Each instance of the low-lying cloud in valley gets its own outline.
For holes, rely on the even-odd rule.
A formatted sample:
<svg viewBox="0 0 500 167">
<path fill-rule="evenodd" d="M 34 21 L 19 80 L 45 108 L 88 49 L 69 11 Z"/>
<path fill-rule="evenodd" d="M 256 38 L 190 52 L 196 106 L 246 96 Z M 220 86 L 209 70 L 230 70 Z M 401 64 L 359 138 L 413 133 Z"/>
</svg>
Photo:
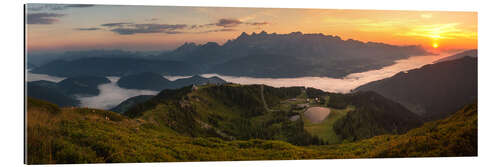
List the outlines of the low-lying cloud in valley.
<svg viewBox="0 0 500 167">
<path fill-rule="evenodd" d="M 373 70 L 360 73 L 354 73 L 340 79 L 325 77 L 311 77 L 289 78 L 264 78 L 242 77 L 226 76 L 215 74 L 204 74 L 203 77 L 210 77 L 217 76 L 229 82 L 244 84 L 263 84 L 275 87 L 283 87 L 300 86 L 311 87 L 330 92 L 347 93 L 356 88 L 364 84 L 374 81 L 390 77 L 402 71 L 405 71 L 421 67 L 427 64 L 430 64 L 441 58 L 452 55 L 453 54 L 443 54 L 441 55 L 415 56 L 408 59 L 398 60 L 395 65 L 387 66 L 378 70 Z"/>
<path fill-rule="evenodd" d="M 311 77 L 289 78 L 264 78 L 242 77 L 226 76 L 215 74 L 203 74 L 202 77 L 210 77 L 217 76 L 229 82 L 247 85 L 250 84 L 264 84 L 275 87 L 279 87 L 302 86 L 315 88 L 330 92 L 347 93 L 361 85 L 374 81 L 390 77 L 402 71 L 405 71 L 421 67 L 427 64 L 431 64 L 438 59 L 452 55 L 454 53 L 448 53 L 440 55 L 417 56 L 406 59 L 396 61 L 396 64 L 382 68 L 382 69 L 351 74 L 342 79 L 323 77 Z M 98 96 L 85 97 L 77 97 L 81 102 L 81 106 L 102 109 L 111 109 L 123 101 L 131 97 L 141 95 L 156 95 L 159 91 L 144 90 L 128 89 L 120 88 L 116 83 L 119 79 L 119 77 L 108 77 L 112 82 L 107 84 L 103 84 L 98 86 L 100 93 Z M 41 74 L 34 74 L 28 72 L 27 81 L 46 80 L 56 82 L 58 82 L 66 78 L 52 76 Z M 183 78 L 187 78 L 191 76 L 163 76 L 171 81 Z"/>
<path fill-rule="evenodd" d="M 81 106 L 92 108 L 105 109 L 110 109 L 116 106 L 123 101 L 131 97 L 141 95 L 156 95 L 159 91 L 144 90 L 128 89 L 121 88 L 116 84 L 119 78 L 120 77 L 107 77 L 111 82 L 111 83 L 99 85 L 98 87 L 100 91 L 99 96 L 83 97 L 78 98 L 81 102 Z"/>
</svg>

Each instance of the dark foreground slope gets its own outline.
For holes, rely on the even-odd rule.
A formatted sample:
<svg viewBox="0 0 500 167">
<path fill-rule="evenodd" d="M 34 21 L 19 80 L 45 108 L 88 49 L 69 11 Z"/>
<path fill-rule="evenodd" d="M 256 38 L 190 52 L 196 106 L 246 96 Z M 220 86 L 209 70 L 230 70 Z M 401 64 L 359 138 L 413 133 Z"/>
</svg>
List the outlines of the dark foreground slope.
<svg viewBox="0 0 500 167">
<path fill-rule="evenodd" d="M 109 110 L 119 113 L 123 113 L 130 109 L 130 108 L 134 107 L 134 106 L 147 101 L 153 97 L 155 96 L 151 95 L 138 95 L 140 96 L 135 96 L 127 99 L 111 109 Z"/>
<path fill-rule="evenodd" d="M 435 62 L 435 63 L 439 62 L 443 62 L 448 61 L 460 59 L 466 57 L 477 58 L 478 54 L 478 50 L 477 49 L 473 49 L 471 50 L 467 50 L 454 55 L 443 58 L 436 61 Z"/>
<path fill-rule="evenodd" d="M 146 120 L 153 120 L 155 125 L 168 128 L 184 135 L 196 137 L 218 137 L 226 139 L 237 139 L 244 140 L 257 138 L 262 139 L 270 139 L 283 140 L 298 145 L 321 144 L 322 142 L 312 136 L 304 130 L 302 121 L 291 121 L 287 118 L 293 114 L 291 111 L 271 111 L 267 108 L 279 104 L 280 100 L 291 98 L 300 94 L 302 88 L 298 87 L 286 88 L 274 88 L 265 86 L 255 85 L 244 86 L 240 85 L 227 84 L 225 85 L 208 85 L 200 86 L 195 89 L 188 87 L 172 90 L 167 89 L 161 92 L 156 96 L 149 100 L 133 107 L 124 113 L 125 115 Z"/>
<path fill-rule="evenodd" d="M 357 88 L 356 91 L 374 91 L 392 100 L 400 103 L 412 111 L 422 116 L 427 120 L 434 120 L 443 118 L 449 115 L 459 109 L 465 104 L 475 103 L 477 100 L 478 79 L 477 58 L 465 57 L 464 58 L 427 65 L 417 69 L 399 73 L 389 78 L 369 83 Z"/>
<path fill-rule="evenodd" d="M 200 161 L 294 159 L 343 158 L 396 157 L 424 157 L 447 156 L 477 156 L 477 107 L 473 105 L 468 106 L 445 119 L 427 123 L 402 135 L 383 135 L 356 142 L 343 144 L 315 146 L 295 146 L 283 141 L 255 139 L 243 140 L 224 140 L 212 137 L 191 137 L 180 134 L 171 129 L 156 125 L 157 120 L 140 118 L 136 119 L 128 118 L 113 112 L 92 109 L 74 108 L 60 108 L 50 103 L 34 99 L 28 97 L 27 106 L 27 164 L 81 163 L 126 162 Z"/>
<path fill-rule="evenodd" d="M 26 91 L 27 96 L 45 100 L 56 104 L 60 106 L 78 106 L 80 103 L 77 99 L 71 96 L 66 94 L 58 88 L 56 83 L 48 81 L 33 81 L 35 82 L 31 82 L 27 83 L 27 93 Z"/>
<path fill-rule="evenodd" d="M 422 121 L 420 117 L 408 110 L 400 104 L 392 101 L 374 92 L 357 92 L 359 93 L 345 95 L 345 101 L 347 101 L 349 105 L 355 106 L 355 110 L 347 113 L 347 115 L 341 118 L 333 124 L 333 131 L 344 140 L 353 141 L 364 139 L 383 134 L 399 134 L 404 133 L 411 129 L 415 128 L 422 125 Z"/>
</svg>

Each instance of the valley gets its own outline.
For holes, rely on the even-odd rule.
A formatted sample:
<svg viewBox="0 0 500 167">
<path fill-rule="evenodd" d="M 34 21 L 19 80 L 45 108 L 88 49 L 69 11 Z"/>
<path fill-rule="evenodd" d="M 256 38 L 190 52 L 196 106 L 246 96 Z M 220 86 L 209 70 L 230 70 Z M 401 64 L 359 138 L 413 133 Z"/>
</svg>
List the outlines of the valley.
<svg viewBox="0 0 500 167">
<path fill-rule="evenodd" d="M 327 118 L 318 124 L 313 124 L 305 118 L 289 122 L 289 117 L 297 112 L 271 111 L 267 113 L 259 99 L 259 86 L 228 85 L 201 87 L 193 92 L 190 87 L 176 91 L 163 92 L 145 103 L 128 111 L 123 115 L 109 111 L 85 108 L 60 108 L 50 103 L 30 98 L 28 100 L 28 164 L 124 162 L 153 162 L 215 160 L 313 159 L 391 157 L 477 156 L 477 109 L 475 105 L 469 105 L 446 119 L 430 122 L 401 134 L 384 133 L 370 138 L 352 142 L 339 140 L 331 126 L 347 113 L 357 111 L 352 106 L 343 110 L 333 109 Z M 279 105 L 281 99 L 286 101 L 301 94 L 300 88 L 280 90 L 266 87 L 265 98 L 273 107 Z M 229 101 L 223 99 L 237 93 L 236 89 L 244 89 L 246 93 L 256 92 L 254 98 L 247 99 L 241 104 L 236 98 Z M 309 134 L 322 134 L 318 137 L 305 137 Z M 331 129 L 328 133 L 326 126 Z M 228 88 L 232 91 L 223 91 Z"/>
<path fill-rule="evenodd" d="M 51 103 L 28 96 L 28 149 L 32 158 L 27 160 L 31 164 L 59 163 L 128 162 L 149 162 L 211 160 L 234 160 L 346 158 L 434 156 L 477 156 L 477 101 L 470 100 L 461 108 L 447 116 L 430 120 L 408 109 L 403 105 L 373 91 L 359 91 L 348 93 L 333 93 L 310 87 L 297 86 L 287 87 L 273 87 L 262 84 L 243 84 L 205 81 L 200 83 L 194 82 L 181 88 L 165 89 L 151 95 L 132 97 L 109 111 L 87 107 L 59 107 Z M 53 83 L 46 81 L 34 81 L 31 85 L 50 87 Z M 458 68 L 464 63 L 454 63 L 454 61 L 467 61 L 471 58 L 465 58 L 449 62 Z M 111 83 L 117 85 L 118 78 L 111 78 L 109 83 L 96 86 L 100 87 Z M 434 69 L 440 67 L 442 63 L 421 67 Z M 100 92 L 111 96 L 113 92 Z M 190 81 L 192 77 L 179 80 Z M 100 100 L 101 105 L 106 101 Z"/>
</svg>

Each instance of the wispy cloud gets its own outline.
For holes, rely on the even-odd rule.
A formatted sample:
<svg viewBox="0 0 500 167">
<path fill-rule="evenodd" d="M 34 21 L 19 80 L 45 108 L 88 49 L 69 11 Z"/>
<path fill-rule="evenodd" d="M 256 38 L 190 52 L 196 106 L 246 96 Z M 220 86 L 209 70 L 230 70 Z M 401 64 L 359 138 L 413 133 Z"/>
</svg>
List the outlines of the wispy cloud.
<svg viewBox="0 0 500 167">
<path fill-rule="evenodd" d="M 221 28 L 223 29 L 218 29 L 208 30 L 200 32 L 197 33 L 204 33 L 219 32 L 224 32 L 237 31 L 237 29 L 227 28 Z"/>
<path fill-rule="evenodd" d="M 268 22 L 245 22 L 235 19 L 221 18 L 217 22 L 205 24 L 196 24 L 192 25 L 182 24 L 155 24 L 157 23 L 140 24 L 128 22 L 117 22 L 101 24 L 100 26 L 112 32 L 122 35 L 142 34 L 149 33 L 164 33 L 169 34 L 192 33 L 204 33 L 219 32 L 238 31 L 234 28 L 240 25 L 257 26 L 261 26 L 269 24 Z M 158 20 L 157 18 L 153 20 Z"/>
<path fill-rule="evenodd" d="M 447 39 L 466 38 L 470 39 L 475 38 L 477 38 L 477 32 L 468 31 L 460 28 L 458 27 L 462 24 L 458 23 L 449 23 L 445 24 L 441 24 L 423 25 L 416 26 L 409 31 L 407 32 L 397 34 L 403 36 L 424 37 L 434 39 Z"/>
<path fill-rule="evenodd" d="M 144 20 L 146 21 L 158 21 L 160 19 L 156 18 L 153 18 L 149 19 Z"/>
<path fill-rule="evenodd" d="M 27 7 L 28 11 L 37 11 L 48 10 L 46 11 L 53 10 L 51 11 L 58 10 L 65 10 L 71 8 L 83 8 L 92 7 L 96 5 L 86 4 L 68 4 L 70 5 L 62 4 L 28 4 Z"/>
<path fill-rule="evenodd" d="M 145 33 L 161 33 L 174 34 L 183 33 L 177 30 L 179 30 L 184 29 L 188 27 L 186 24 L 145 24 L 123 23 L 109 23 L 107 24 L 103 24 L 100 26 L 112 27 L 111 31 L 117 33 L 121 35 L 127 35 Z"/>
<path fill-rule="evenodd" d="M 232 19 L 222 18 L 224 19 L 219 19 L 217 23 L 212 24 L 210 25 L 214 25 L 224 27 L 226 28 L 231 27 L 235 27 L 240 25 L 243 24 L 254 26 L 261 26 L 269 24 L 268 22 L 245 22 L 241 21 L 238 19 Z"/>
<path fill-rule="evenodd" d="M 270 23 L 266 22 L 247 22 L 246 24 L 254 26 L 260 26 L 267 25 Z"/>
<path fill-rule="evenodd" d="M 31 13 L 27 15 L 27 24 L 52 24 L 60 20 L 57 19 L 57 18 L 65 16 L 64 14 L 50 13 Z"/>
<path fill-rule="evenodd" d="M 101 26 L 108 27 L 121 27 L 126 25 L 130 25 L 134 23 L 126 22 L 117 22 L 115 23 L 111 23 L 101 24 Z"/>
<path fill-rule="evenodd" d="M 219 19 L 217 23 L 215 23 L 216 26 L 227 27 L 235 27 L 243 23 L 244 22 L 242 22 L 237 19 L 228 19 L 222 18 L 224 19 Z"/>
<path fill-rule="evenodd" d="M 75 30 L 84 31 L 90 31 L 101 30 L 101 28 L 91 27 L 93 28 L 75 28 Z"/>
</svg>

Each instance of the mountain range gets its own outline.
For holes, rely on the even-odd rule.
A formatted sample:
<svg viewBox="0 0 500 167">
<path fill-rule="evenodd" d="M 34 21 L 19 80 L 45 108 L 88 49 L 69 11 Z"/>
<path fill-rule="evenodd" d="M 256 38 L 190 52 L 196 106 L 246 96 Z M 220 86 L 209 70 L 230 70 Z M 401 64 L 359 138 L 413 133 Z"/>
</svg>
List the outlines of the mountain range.
<svg viewBox="0 0 500 167">
<path fill-rule="evenodd" d="M 177 61 L 161 60 L 152 60 L 140 58 L 127 58 L 92 57 L 88 58 L 84 58 L 73 60 L 56 60 L 33 69 L 31 73 L 45 74 L 63 77 L 71 77 L 84 75 L 97 76 L 122 76 L 145 72 L 167 73 L 171 75 L 190 75 L 198 73 L 197 67 L 187 63 Z"/>
<path fill-rule="evenodd" d="M 171 51 L 164 52 L 155 56 L 116 51 L 110 52 L 99 51 L 77 52 L 71 55 L 78 55 L 70 60 L 61 58 L 39 66 L 31 72 L 65 77 L 79 75 L 108 76 L 122 76 L 145 72 L 153 72 L 165 75 L 190 75 L 212 73 L 227 75 L 257 77 L 270 77 L 277 78 L 315 76 L 340 78 L 352 73 L 361 72 L 380 68 L 393 64 L 395 60 L 404 59 L 412 56 L 430 54 L 419 46 L 398 46 L 373 42 L 363 42 L 351 39 L 344 40 L 337 36 L 318 34 L 304 34 L 300 32 L 285 34 L 271 33 L 263 32 L 249 34 L 243 33 L 233 40 L 229 40 L 222 45 L 212 42 L 200 45 L 192 43 L 187 43 Z M 294 70 L 290 72 L 290 65 Z M 30 62 L 30 56 L 27 61 Z"/>
</svg>

